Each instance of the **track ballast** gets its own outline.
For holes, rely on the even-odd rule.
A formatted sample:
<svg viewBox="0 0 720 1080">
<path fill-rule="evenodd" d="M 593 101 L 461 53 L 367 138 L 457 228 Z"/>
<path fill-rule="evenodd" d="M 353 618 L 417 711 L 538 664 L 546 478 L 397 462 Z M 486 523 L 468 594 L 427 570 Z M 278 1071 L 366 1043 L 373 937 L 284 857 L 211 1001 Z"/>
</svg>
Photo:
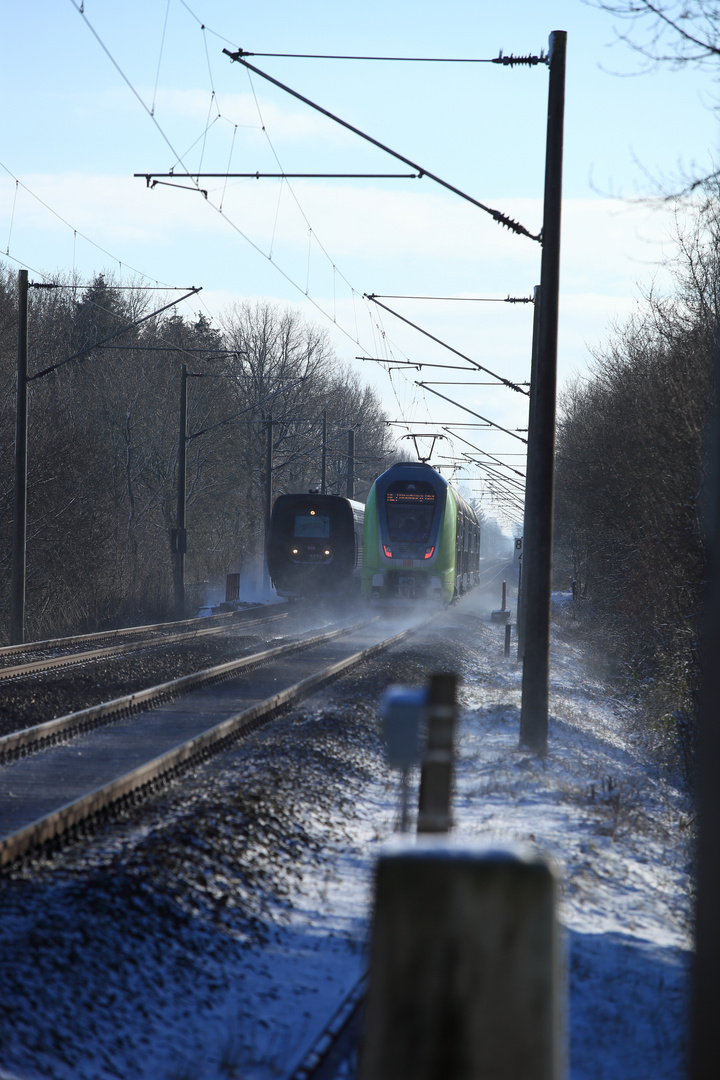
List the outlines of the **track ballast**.
<svg viewBox="0 0 720 1080">
<path fill-rule="evenodd" d="M 0 865 L 5 865 L 39 845 L 56 840 L 71 829 L 105 812 L 109 807 L 157 784 L 160 780 L 208 756 L 350 668 L 406 638 L 419 624 L 390 635 L 376 623 L 345 627 L 244 658 L 154 689 L 157 698 L 173 698 L 139 715 L 126 715 L 138 704 L 127 700 L 108 704 L 116 711 L 97 720 L 104 726 L 42 751 L 5 764 L 0 771 Z M 29 753 L 34 739 L 67 738 L 73 725 L 93 723 L 93 717 L 62 718 L 4 741 L 7 750 Z M 113 716 L 125 717 L 109 723 Z"/>
</svg>

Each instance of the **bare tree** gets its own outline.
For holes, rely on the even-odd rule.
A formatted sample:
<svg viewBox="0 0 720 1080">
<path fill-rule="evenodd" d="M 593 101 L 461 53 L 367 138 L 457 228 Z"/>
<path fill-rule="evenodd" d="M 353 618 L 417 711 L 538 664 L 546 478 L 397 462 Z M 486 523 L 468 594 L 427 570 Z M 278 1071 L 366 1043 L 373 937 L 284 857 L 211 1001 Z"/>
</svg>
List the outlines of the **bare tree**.
<svg viewBox="0 0 720 1080">
<path fill-rule="evenodd" d="M 712 0 L 668 0 L 602 0 L 595 5 L 629 23 L 629 30 L 619 35 L 622 40 L 642 56 L 655 63 L 666 63 L 676 67 L 686 64 L 714 64 L 720 54 L 720 5 Z"/>
<path fill-rule="evenodd" d="M 323 415 L 327 424 L 327 471 L 330 490 L 344 491 L 347 468 L 347 428 L 355 428 L 362 475 L 367 487 L 387 461 L 387 431 L 376 395 L 339 365 L 324 333 L 303 320 L 297 312 L 265 303 L 236 305 L 216 328 L 203 316 L 193 321 L 168 313 L 133 326 L 149 305 L 146 291 L 117 287 L 111 276 L 99 274 L 89 286 L 30 291 L 30 375 L 86 350 L 81 357 L 30 383 L 27 607 L 29 636 L 38 637 L 76 629 L 164 617 L 170 612 L 172 564 L 168 533 L 177 515 L 181 364 L 188 368 L 188 406 L 186 507 L 188 532 L 187 582 L 200 604 L 202 585 L 262 558 L 268 420 L 272 416 L 275 495 L 319 484 Z M 0 440 L 5 453 L 0 456 L 0 562 L 8 563 L 11 535 L 17 317 L 16 276 L 4 269 L 0 275 Z M 0 585 L 0 610 L 8 611 L 8 573 Z M 108 335 L 123 328 L 124 334 L 102 346 Z"/>
<path fill-rule="evenodd" d="M 575 577 L 580 598 L 590 601 L 613 635 L 613 646 L 636 683 L 652 696 L 652 712 L 673 727 L 680 718 L 682 732 L 691 732 L 698 678 L 696 641 L 705 575 L 705 557 L 698 502 L 707 467 L 706 430 L 713 400 L 713 373 L 720 251 L 719 202 L 710 192 L 692 225 L 679 235 L 675 268 L 676 292 L 667 298 L 650 291 L 637 315 L 616 330 L 608 345 L 596 352 L 591 378 L 571 384 L 562 399 L 558 435 L 556 533 L 558 554 L 556 572 L 563 582 Z"/>
<path fill-rule="evenodd" d="M 715 76 L 720 55 L 720 4 L 713 0 L 584 0 L 617 17 L 628 29 L 618 32 L 618 38 L 652 67 L 666 64 L 675 70 L 690 65 L 709 69 Z M 712 168 L 702 175 L 682 174 L 675 180 L 658 182 L 658 188 L 667 191 L 666 198 L 673 199 L 681 195 L 689 195 L 718 178 L 719 170 Z M 715 111 L 720 110 L 720 98 L 714 104 Z"/>
</svg>

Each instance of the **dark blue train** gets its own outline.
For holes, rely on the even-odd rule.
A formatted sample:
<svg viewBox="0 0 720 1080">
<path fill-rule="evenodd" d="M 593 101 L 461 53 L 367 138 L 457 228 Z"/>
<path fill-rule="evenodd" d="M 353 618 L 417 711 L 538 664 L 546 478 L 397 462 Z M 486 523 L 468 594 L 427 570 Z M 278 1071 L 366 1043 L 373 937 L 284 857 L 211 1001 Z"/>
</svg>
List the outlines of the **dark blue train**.
<svg viewBox="0 0 720 1080">
<path fill-rule="evenodd" d="M 313 598 L 338 598 L 359 591 L 362 569 L 364 505 L 340 496 L 310 493 L 281 495 L 275 500 L 270 521 L 267 548 L 267 564 L 271 580 L 278 594 L 291 600 Z"/>
</svg>

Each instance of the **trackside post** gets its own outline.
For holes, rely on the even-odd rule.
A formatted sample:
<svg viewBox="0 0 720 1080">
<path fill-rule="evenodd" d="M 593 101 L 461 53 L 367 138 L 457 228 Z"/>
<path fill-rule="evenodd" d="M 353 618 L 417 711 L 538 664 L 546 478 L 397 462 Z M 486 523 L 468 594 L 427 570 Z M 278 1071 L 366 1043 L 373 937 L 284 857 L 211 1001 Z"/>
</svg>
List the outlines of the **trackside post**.
<svg viewBox="0 0 720 1080">
<path fill-rule="evenodd" d="M 496 610 L 491 611 L 491 621 L 494 622 L 508 624 L 511 614 L 507 606 L 507 581 L 502 582 L 501 604 L 501 608 Z"/>
<path fill-rule="evenodd" d="M 23 644 L 25 632 L 26 542 L 27 520 L 27 435 L 28 413 L 28 271 L 22 268 L 18 273 L 18 331 L 14 484 L 13 491 L 13 519 L 11 569 L 10 621 L 10 644 Z"/>
<path fill-rule="evenodd" d="M 560 948 L 556 911 L 556 878 L 550 863 L 531 852 L 456 847 L 443 837 L 391 847 L 378 859 L 369 984 L 359 1071 L 360 1080 L 560 1080 L 564 1074 Z"/>
<path fill-rule="evenodd" d="M 427 745 L 422 759 L 417 826 L 417 833 L 439 833 L 448 832 L 452 823 L 452 798 L 454 763 L 454 734 L 456 710 L 457 676 L 453 673 L 431 675 L 428 688 L 426 721 L 427 725 Z"/>
<path fill-rule="evenodd" d="M 187 422 L 188 408 L 187 385 L 188 374 L 187 365 L 183 363 L 181 369 L 180 413 L 177 467 L 177 491 L 176 526 L 171 532 L 171 547 L 174 557 L 174 614 L 177 621 L 185 618 L 185 566 L 186 544 L 186 517 L 187 451 Z"/>
</svg>

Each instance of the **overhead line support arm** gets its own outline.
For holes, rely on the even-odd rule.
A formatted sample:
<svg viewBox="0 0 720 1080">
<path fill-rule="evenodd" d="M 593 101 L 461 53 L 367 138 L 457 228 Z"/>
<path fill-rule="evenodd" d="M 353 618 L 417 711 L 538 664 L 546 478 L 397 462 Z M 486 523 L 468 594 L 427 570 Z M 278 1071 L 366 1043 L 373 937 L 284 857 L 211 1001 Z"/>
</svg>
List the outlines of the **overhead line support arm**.
<svg viewBox="0 0 720 1080">
<path fill-rule="evenodd" d="M 425 176 L 489 214 L 495 221 L 516 233 L 541 243 L 542 239 L 541 234 L 532 234 L 529 230 L 500 211 L 486 205 L 405 157 L 299 93 L 248 62 L 242 49 L 232 52 L 226 48 L 222 52 L 234 61 L 241 63 L 248 69 L 320 113 L 344 127 L 368 142 L 402 162 L 419 173 L 419 178 Z"/>
<path fill-rule="evenodd" d="M 500 430 L 526 445 L 527 440 L 513 432 L 491 421 L 463 405 L 436 391 L 422 382 L 416 380 L 415 384 L 446 400 L 451 404 L 475 416 L 489 424 L 496 429 Z"/>
<path fill-rule="evenodd" d="M 529 396 L 527 392 L 515 383 L 501 376 L 459 351 L 410 321 L 379 301 L 375 294 L 364 294 L 366 298 L 418 331 L 438 344 L 470 363 L 479 371 L 483 371 L 499 381 L 504 385 L 524 395 Z"/>
<path fill-rule="evenodd" d="M 28 377 L 28 381 L 38 379 L 50 373 L 73 360 L 81 357 L 121 335 L 151 319 L 200 291 L 202 287 L 194 287 L 184 295 L 113 333 L 100 341 L 86 347 L 67 358 L 39 371 Z"/>
</svg>

